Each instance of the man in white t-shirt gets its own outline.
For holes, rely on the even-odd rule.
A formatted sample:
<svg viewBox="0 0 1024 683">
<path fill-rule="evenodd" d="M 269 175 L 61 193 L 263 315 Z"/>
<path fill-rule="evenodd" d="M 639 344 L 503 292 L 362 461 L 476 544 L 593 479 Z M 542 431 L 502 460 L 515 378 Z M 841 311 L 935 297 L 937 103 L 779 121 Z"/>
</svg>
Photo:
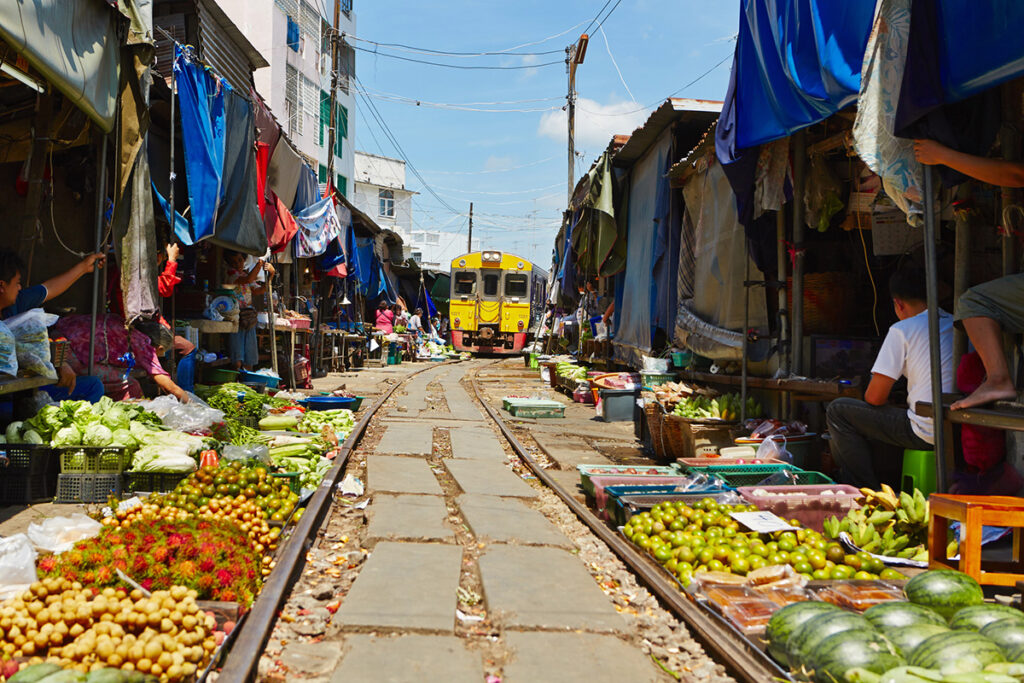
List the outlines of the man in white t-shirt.
<svg viewBox="0 0 1024 683">
<path fill-rule="evenodd" d="M 931 371 L 924 272 L 914 266 L 903 266 L 892 275 L 889 285 L 895 312 L 900 321 L 890 327 L 872 369 L 872 378 L 865 392 L 864 400 L 845 398 L 836 399 L 828 406 L 827 417 L 833 457 L 840 468 L 842 481 L 859 487 L 877 488 L 879 484 L 872 462 L 872 441 L 892 444 L 906 449 L 933 450 L 933 420 L 916 415 L 914 407 L 918 401 L 931 402 Z M 941 310 L 939 324 L 943 392 L 952 392 L 952 349 L 953 319 L 949 313 Z M 907 377 L 907 407 L 887 404 L 892 387 L 901 376 Z"/>
</svg>

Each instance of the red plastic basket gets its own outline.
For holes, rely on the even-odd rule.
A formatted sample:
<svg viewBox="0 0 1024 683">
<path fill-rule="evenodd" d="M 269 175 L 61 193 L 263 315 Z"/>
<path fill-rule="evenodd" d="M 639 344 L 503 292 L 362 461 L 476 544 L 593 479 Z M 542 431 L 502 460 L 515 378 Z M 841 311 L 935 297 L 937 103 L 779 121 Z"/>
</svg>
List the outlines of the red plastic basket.
<svg viewBox="0 0 1024 683">
<path fill-rule="evenodd" d="M 824 519 L 833 516 L 843 518 L 849 510 L 860 506 L 856 501 L 862 494 L 856 487 L 840 484 L 818 484 L 814 485 L 776 486 L 757 487 L 753 486 L 737 487 L 737 492 L 746 500 L 763 510 L 769 511 L 786 519 L 796 519 L 805 527 L 821 532 Z M 832 491 L 833 495 L 821 495 L 825 491 Z"/>
</svg>

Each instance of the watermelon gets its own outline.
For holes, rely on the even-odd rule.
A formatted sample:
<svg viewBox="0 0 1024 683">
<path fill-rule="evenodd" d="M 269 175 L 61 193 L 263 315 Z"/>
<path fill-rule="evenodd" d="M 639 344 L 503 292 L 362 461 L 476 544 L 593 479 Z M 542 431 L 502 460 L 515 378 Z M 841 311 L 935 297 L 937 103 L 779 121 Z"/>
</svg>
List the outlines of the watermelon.
<svg viewBox="0 0 1024 683">
<path fill-rule="evenodd" d="M 934 624 L 918 624 L 910 626 L 885 628 L 881 629 L 882 634 L 891 641 L 902 656 L 907 657 L 921 643 L 928 638 L 937 634 L 951 631 L 946 626 Z"/>
<path fill-rule="evenodd" d="M 963 607 L 983 604 L 984 597 L 981 587 L 974 579 L 958 571 L 952 570 L 932 570 L 921 573 L 909 580 L 904 588 L 904 593 L 910 602 L 933 609 L 948 620 Z"/>
<path fill-rule="evenodd" d="M 960 671 L 979 671 L 989 664 L 1006 661 L 999 647 L 992 641 L 976 632 L 965 630 L 956 630 L 946 633 L 940 633 L 926 639 L 915 648 L 908 657 L 908 663 L 913 666 L 936 669 L 942 669 L 944 673 L 949 669 Z"/>
<path fill-rule="evenodd" d="M 835 633 L 823 639 L 814 647 L 808 662 L 808 668 L 813 670 L 813 680 L 819 683 L 831 683 L 844 680 L 846 671 L 856 667 L 880 674 L 906 663 L 895 653 L 892 644 L 877 632 L 865 630 L 855 630 Z"/>
<path fill-rule="evenodd" d="M 804 666 L 810 667 L 808 662 L 810 655 L 818 644 L 831 635 L 838 633 L 857 630 L 874 632 L 874 628 L 862 615 L 845 611 L 821 613 L 804 622 L 792 633 L 787 646 L 788 663 L 791 669 L 798 670 Z"/>
<path fill-rule="evenodd" d="M 878 604 L 864 611 L 864 617 L 874 626 L 879 629 L 896 628 L 906 627 L 923 624 L 946 625 L 946 620 L 937 613 L 929 608 L 907 602 L 899 602 L 893 601 Z"/>
<path fill-rule="evenodd" d="M 966 607 L 958 611 L 951 620 L 949 626 L 954 629 L 963 629 L 977 631 L 988 624 L 997 621 L 1009 619 L 1016 619 L 1024 624 L 1024 611 L 1004 605 L 994 604 L 983 604 Z"/>
<path fill-rule="evenodd" d="M 1013 649 L 1024 646 L 1024 622 L 1016 618 L 1010 618 L 991 622 L 980 629 L 980 634 L 988 638 L 998 645 L 1008 657 Z"/>
<path fill-rule="evenodd" d="M 787 605 L 776 611 L 771 617 L 767 625 L 765 637 L 768 641 L 768 652 L 779 662 L 786 663 L 789 640 L 797 627 L 812 618 L 827 612 L 836 613 L 843 611 L 838 607 L 827 602 L 807 601 Z"/>
<path fill-rule="evenodd" d="M 1006 659 L 1011 662 L 1024 663 L 1024 645 L 1018 645 L 1011 648 L 1006 654 Z"/>
</svg>

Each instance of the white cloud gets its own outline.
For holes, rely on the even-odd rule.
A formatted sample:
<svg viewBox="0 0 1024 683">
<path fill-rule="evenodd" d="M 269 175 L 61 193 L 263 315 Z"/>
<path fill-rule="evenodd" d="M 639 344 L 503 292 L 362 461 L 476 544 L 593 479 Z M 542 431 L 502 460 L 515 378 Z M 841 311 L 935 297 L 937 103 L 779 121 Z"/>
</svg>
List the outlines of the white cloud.
<svg viewBox="0 0 1024 683">
<path fill-rule="evenodd" d="M 625 101 L 602 104 L 594 100 L 582 97 L 577 99 L 575 131 L 575 144 L 578 149 L 591 149 L 604 148 L 615 134 L 630 134 L 646 120 L 650 112 L 636 103 Z M 539 136 L 549 138 L 564 145 L 567 138 L 566 112 L 562 110 L 544 113 L 541 117 L 537 132 Z"/>
</svg>

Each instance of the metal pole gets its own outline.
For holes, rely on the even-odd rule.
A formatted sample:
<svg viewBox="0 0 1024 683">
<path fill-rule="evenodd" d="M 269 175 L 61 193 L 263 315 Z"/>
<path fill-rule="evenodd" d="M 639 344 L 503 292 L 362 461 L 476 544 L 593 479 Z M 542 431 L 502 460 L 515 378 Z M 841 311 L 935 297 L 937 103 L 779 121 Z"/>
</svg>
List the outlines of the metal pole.
<svg viewBox="0 0 1024 683">
<path fill-rule="evenodd" d="M 936 483 L 938 492 L 945 492 L 947 488 L 947 474 L 945 466 L 945 435 L 943 429 L 941 342 L 939 331 L 937 264 L 933 171 L 932 166 L 924 165 L 925 217 L 924 244 L 927 293 L 928 326 L 932 388 L 934 447 L 936 462 Z"/>
<path fill-rule="evenodd" d="M 175 226 L 176 222 L 175 205 L 175 144 L 176 82 L 174 69 L 172 63 L 170 89 L 170 110 L 169 133 L 170 146 L 169 151 L 169 182 L 168 201 L 171 225 L 170 238 L 173 242 L 176 237 Z M 176 329 L 176 310 L 175 289 L 172 289 L 171 298 L 171 319 L 172 337 Z M 176 382 L 176 364 L 173 347 L 170 352 L 172 377 Z"/>
<path fill-rule="evenodd" d="M 94 253 L 98 253 L 103 248 L 102 239 L 105 190 L 106 184 L 106 163 L 108 143 L 108 137 L 104 135 L 101 142 L 99 174 L 96 189 L 95 249 Z M 94 265 L 93 273 L 92 294 L 91 330 L 89 346 L 89 358 L 88 367 L 89 375 L 93 375 L 95 364 L 95 349 L 97 314 L 97 310 L 99 303 L 99 295 L 100 276 L 98 266 Z"/>
<path fill-rule="evenodd" d="M 327 183 L 329 187 L 333 187 L 334 153 L 336 137 L 336 119 L 335 115 L 339 60 L 339 53 L 338 46 L 339 38 L 337 30 L 340 22 L 340 0 L 335 0 L 333 16 L 333 31 L 331 43 L 332 47 L 332 63 L 331 86 L 329 114 L 330 118 L 327 157 Z"/>
<path fill-rule="evenodd" d="M 473 219 L 473 202 L 470 202 L 469 209 L 468 235 L 467 242 L 467 253 L 473 252 L 472 245 Z"/>
<path fill-rule="evenodd" d="M 746 405 L 748 386 L 748 370 L 749 326 L 749 300 L 750 278 L 750 256 L 745 254 L 746 259 L 744 289 L 744 316 L 742 346 L 741 377 L 741 403 L 740 418 L 742 424 L 746 421 Z"/>
<path fill-rule="evenodd" d="M 789 330 L 790 317 L 788 311 L 786 279 L 787 267 L 787 254 L 785 240 L 786 235 L 785 212 L 781 208 L 776 214 L 777 250 L 777 280 L 779 284 L 776 291 L 778 304 L 778 344 L 780 364 L 780 376 L 785 377 L 790 374 L 790 358 L 791 350 Z M 789 392 L 781 392 L 779 396 L 780 408 L 780 417 L 789 418 Z"/>
<path fill-rule="evenodd" d="M 955 217 L 955 247 L 953 283 L 953 294 L 955 302 L 965 292 L 968 286 L 970 275 L 970 229 L 968 216 L 966 212 L 958 212 Z M 953 349 L 953 367 L 957 367 L 960 359 L 966 352 L 967 346 L 967 338 L 964 331 L 954 328 Z"/>
<path fill-rule="evenodd" d="M 566 60 L 568 76 L 567 109 L 567 134 L 568 168 L 567 207 L 571 207 L 574 185 L 574 159 L 575 155 L 574 146 L 575 100 L 575 66 L 573 59 L 574 46 L 570 46 L 566 51 Z"/>
<path fill-rule="evenodd" d="M 797 375 L 803 375 L 804 293 L 803 281 L 804 267 L 803 239 L 805 228 L 805 211 L 804 198 L 806 183 L 806 142 L 804 130 L 793 135 L 794 146 L 793 151 L 794 182 L 793 205 L 793 249 L 792 324 L 791 347 L 792 358 L 791 371 Z"/>
<path fill-rule="evenodd" d="M 270 339 L 271 353 L 272 369 L 274 373 L 279 375 L 278 366 L 278 360 L 276 342 L 276 314 L 273 297 L 273 282 L 272 277 L 267 277 L 267 286 L 265 294 L 268 300 L 268 319 L 270 330 Z M 274 262 L 275 272 L 278 265 Z M 272 261 L 277 260 L 272 257 Z"/>
</svg>

